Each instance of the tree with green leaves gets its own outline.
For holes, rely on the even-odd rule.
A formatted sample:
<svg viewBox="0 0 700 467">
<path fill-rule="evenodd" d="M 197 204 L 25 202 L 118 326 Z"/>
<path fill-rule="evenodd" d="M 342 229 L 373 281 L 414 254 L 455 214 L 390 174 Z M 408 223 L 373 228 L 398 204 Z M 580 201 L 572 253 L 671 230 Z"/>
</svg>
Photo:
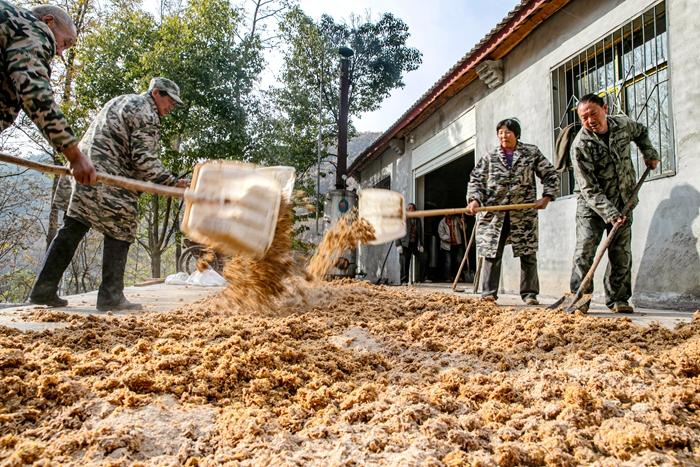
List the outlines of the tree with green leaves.
<svg viewBox="0 0 700 467">
<path fill-rule="evenodd" d="M 340 58 L 338 47 L 349 46 L 355 51 L 351 64 L 351 78 L 349 102 L 350 136 L 356 135 L 351 120 L 364 112 L 376 110 L 393 89 L 403 87 L 403 75 L 421 65 L 421 55 L 419 51 L 406 45 L 409 36 L 407 24 L 388 12 L 375 22 L 368 18 L 352 17 L 350 24 L 337 23 L 329 16 L 324 16 L 317 23 L 299 8 L 293 8 L 279 28 L 288 46 L 283 50 L 284 61 L 280 79 L 281 85 L 263 94 L 259 111 L 255 115 L 250 160 L 264 164 L 285 164 L 297 168 L 297 188 L 306 192 L 309 198 L 316 198 L 315 209 L 308 211 L 308 216 L 320 211 L 322 206 L 316 186 L 316 169 L 321 174 L 328 165 L 336 166 L 328 149 L 336 146 L 339 116 Z M 318 151 L 323 165 L 317 168 Z"/>
<path fill-rule="evenodd" d="M 75 81 L 79 105 L 75 117 L 88 120 L 101 105 L 117 95 L 143 91 L 153 76 L 165 76 L 176 82 L 180 87 L 185 106 L 164 119 L 161 128 L 162 150 L 161 159 L 170 170 L 181 175 L 188 173 L 198 161 L 209 159 L 243 159 L 250 145 L 248 133 L 248 115 L 254 102 L 254 84 L 264 65 L 258 35 L 246 33 L 243 11 L 224 0 L 191 0 L 181 9 L 166 11 L 159 21 L 132 3 L 117 4 L 93 33 L 86 36 L 80 46 L 77 55 L 80 69 Z M 144 196 L 141 204 L 147 227 L 142 243 L 151 256 L 153 276 L 160 276 L 160 258 L 173 239 L 179 215 L 179 203 L 153 196 Z"/>
<path fill-rule="evenodd" d="M 272 91 L 270 99 L 276 104 L 260 126 L 263 130 L 256 156 L 259 161 L 276 157 L 270 150 L 275 149 L 287 164 L 295 166 L 302 174 L 316 163 L 316 148 L 320 125 L 322 147 L 335 146 L 339 116 L 340 56 L 337 49 L 342 46 L 348 46 L 354 50 L 350 68 L 351 78 L 349 97 L 350 134 L 353 134 L 352 119 L 362 113 L 376 110 L 392 90 L 404 86 L 403 77 L 407 72 L 417 69 L 421 62 L 421 52 L 407 45 L 409 36 L 408 27 L 401 19 L 387 12 L 376 21 L 353 15 L 349 24 L 339 23 L 325 14 L 317 23 L 297 7 L 289 13 L 282 30 L 287 42 L 281 79 L 282 85 Z"/>
</svg>

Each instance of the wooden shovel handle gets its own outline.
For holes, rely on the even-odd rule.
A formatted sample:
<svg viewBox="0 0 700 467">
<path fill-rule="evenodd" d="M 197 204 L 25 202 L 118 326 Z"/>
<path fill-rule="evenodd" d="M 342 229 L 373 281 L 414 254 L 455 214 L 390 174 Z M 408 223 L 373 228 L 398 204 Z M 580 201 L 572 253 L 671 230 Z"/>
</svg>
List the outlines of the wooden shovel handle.
<svg viewBox="0 0 700 467">
<path fill-rule="evenodd" d="M 113 186 L 119 187 L 138 192 L 145 192 L 172 197 L 183 198 L 185 194 L 185 188 L 167 186 L 145 181 L 136 180 L 125 177 L 113 175 L 101 172 L 97 172 L 97 180 L 102 183 Z M 1 153 L 0 154 L 0 161 L 6 162 L 46 173 L 65 176 L 72 176 L 69 169 L 63 166 L 45 164 Z"/>
<path fill-rule="evenodd" d="M 583 295 L 584 291 L 588 289 L 592 281 L 599 262 L 600 263 L 605 252 L 615 239 L 616 235 L 622 224 L 615 224 L 606 238 L 602 243 L 597 252 L 592 265 L 582 281 L 576 294 L 577 299 Z M 621 214 L 622 217 L 626 217 L 629 213 L 642 185 L 650 173 L 651 169 L 647 168 L 638 181 L 630 197 L 625 205 Z"/>
<path fill-rule="evenodd" d="M 459 214 L 463 214 L 467 212 L 468 208 L 462 208 L 438 209 L 407 212 L 406 215 L 407 218 L 413 218 L 437 216 L 442 216 Z M 537 207 L 536 203 L 528 203 L 526 204 L 517 204 L 509 205 L 489 206 L 476 208 L 477 212 L 508 211 L 514 210 L 535 209 Z"/>
</svg>

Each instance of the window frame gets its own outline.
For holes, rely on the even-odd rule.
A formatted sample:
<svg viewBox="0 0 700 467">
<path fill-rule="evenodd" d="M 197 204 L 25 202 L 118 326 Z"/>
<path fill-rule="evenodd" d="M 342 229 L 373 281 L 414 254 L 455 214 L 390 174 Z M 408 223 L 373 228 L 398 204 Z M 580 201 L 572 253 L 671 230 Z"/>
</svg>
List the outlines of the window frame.
<svg viewBox="0 0 700 467">
<path fill-rule="evenodd" d="M 672 106 L 671 67 L 669 40 L 668 0 L 660 0 L 644 8 L 630 18 L 575 52 L 551 68 L 549 74 L 552 110 L 553 154 L 556 153 L 556 139 L 562 129 L 571 123 L 580 122 L 576 113 L 574 102 L 578 100 L 577 92 L 595 92 L 606 97 L 610 115 L 638 110 L 634 85 L 644 81 L 644 101 L 637 115 L 628 115 L 634 120 L 638 120 L 649 128 L 652 142 L 662 158 L 659 168 L 651 173 L 647 181 L 675 176 L 677 168 Z M 575 194 L 576 187 L 572 168 L 560 173 L 560 198 L 566 198 Z M 632 159 L 638 173 L 642 157 L 635 145 L 631 145 Z M 649 102 L 656 102 L 656 120 L 652 129 L 649 125 Z M 643 69 L 637 71 L 635 61 L 639 48 L 643 57 Z M 631 90 L 635 95 L 634 105 L 628 104 L 627 93 Z M 653 27 L 652 39 L 647 39 L 645 31 Z M 632 57 L 632 66 L 625 72 L 628 56 Z M 662 86 L 665 90 L 665 104 L 660 93 Z M 663 29 L 660 33 L 656 27 L 663 20 Z M 631 48 L 626 49 L 624 44 L 631 40 Z M 652 58 L 647 62 L 647 47 Z M 603 60 L 599 67 L 598 60 L 602 54 Z M 641 34 L 641 43 L 634 38 Z M 648 43 L 653 43 L 653 47 L 648 47 Z"/>
</svg>

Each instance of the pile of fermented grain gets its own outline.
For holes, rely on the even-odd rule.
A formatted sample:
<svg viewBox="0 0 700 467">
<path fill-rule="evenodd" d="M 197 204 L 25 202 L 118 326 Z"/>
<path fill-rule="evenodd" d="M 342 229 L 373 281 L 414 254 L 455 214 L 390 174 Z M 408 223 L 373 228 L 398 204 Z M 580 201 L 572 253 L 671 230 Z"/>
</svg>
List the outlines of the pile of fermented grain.
<svg viewBox="0 0 700 467">
<path fill-rule="evenodd" d="M 306 269 L 309 275 L 313 278 L 319 280 L 323 279 L 334 266 L 342 254 L 349 249 L 354 248 L 359 244 L 366 244 L 367 242 L 375 239 L 375 235 L 374 228 L 364 218 L 358 218 L 356 210 L 352 210 L 348 215 L 341 217 L 338 221 L 324 236 L 313 255 Z"/>
<path fill-rule="evenodd" d="M 268 308 L 284 295 L 297 295 L 304 296 L 304 291 L 308 285 L 303 283 L 322 280 L 335 265 L 340 256 L 347 250 L 374 239 L 374 229 L 367 221 L 358 218 L 355 210 L 342 217 L 325 235 L 306 267 L 295 260 L 291 250 L 293 223 L 292 207 L 284 201 L 281 207 L 274 238 L 270 247 L 263 258 L 255 259 L 245 256 L 235 256 L 224 266 L 224 275 L 228 283 L 227 289 L 220 297 L 230 305 L 250 309 Z"/>
<path fill-rule="evenodd" d="M 232 307 L 214 298 L 170 312 L 124 317 L 77 317 L 54 312 L 34 314 L 34 319 L 68 320 L 68 328 L 41 333 L 26 333 L 0 328 L 0 464 L 17 465 L 43 460 L 57 464 L 124 463 L 208 465 L 222 463 L 246 465 L 567 465 L 597 463 L 604 465 L 688 465 L 700 462 L 700 314 L 689 324 L 672 331 L 659 326 L 637 327 L 626 318 L 606 319 L 541 310 L 517 310 L 481 304 L 462 297 L 349 282 L 308 285 L 304 301 L 292 296 L 263 311 Z"/>
</svg>

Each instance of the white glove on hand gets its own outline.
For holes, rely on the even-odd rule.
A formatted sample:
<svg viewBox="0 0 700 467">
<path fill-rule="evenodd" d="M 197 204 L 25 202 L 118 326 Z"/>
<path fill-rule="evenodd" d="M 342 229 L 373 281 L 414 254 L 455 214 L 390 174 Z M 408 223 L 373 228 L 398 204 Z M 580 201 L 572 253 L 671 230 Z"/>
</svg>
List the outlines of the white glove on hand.
<svg viewBox="0 0 700 467">
<path fill-rule="evenodd" d="M 397 250 L 398 254 L 402 254 L 403 252 L 403 248 L 400 244 L 398 247 L 397 245 Z"/>
<path fill-rule="evenodd" d="M 422 245 L 419 245 L 418 247 L 418 251 L 419 253 L 423 253 L 424 249 Z"/>
</svg>

